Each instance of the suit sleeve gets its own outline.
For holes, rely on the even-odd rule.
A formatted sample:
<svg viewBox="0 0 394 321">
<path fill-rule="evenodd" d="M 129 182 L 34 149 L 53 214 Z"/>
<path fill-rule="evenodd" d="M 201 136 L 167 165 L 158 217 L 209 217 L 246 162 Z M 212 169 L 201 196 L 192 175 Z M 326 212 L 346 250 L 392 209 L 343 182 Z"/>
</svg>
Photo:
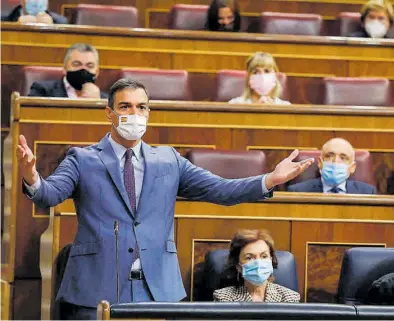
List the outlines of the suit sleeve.
<svg viewBox="0 0 394 321">
<path fill-rule="evenodd" d="M 43 85 L 38 82 L 34 82 L 32 85 L 28 94 L 28 96 L 39 97 L 49 97 L 49 96 L 46 89 Z"/>
<path fill-rule="evenodd" d="M 68 24 L 68 22 L 67 18 L 61 15 L 51 12 L 50 11 L 50 16 L 52 17 L 54 24 Z"/>
<path fill-rule="evenodd" d="M 71 148 L 66 157 L 61 163 L 52 175 L 51 175 L 46 179 L 42 179 L 40 188 L 37 191 L 32 198 L 33 202 L 42 207 L 48 207 L 55 206 L 73 195 L 78 185 L 79 179 L 79 166 L 77 148 Z"/>
<path fill-rule="evenodd" d="M 370 194 L 377 194 L 377 190 L 375 186 L 373 186 L 372 185 Z"/>
<path fill-rule="evenodd" d="M 215 175 L 208 171 L 194 165 L 184 158 L 179 155 L 175 150 L 173 150 L 178 161 L 180 176 L 178 195 L 184 197 L 194 200 L 204 201 L 224 205 L 234 205 L 240 203 L 257 201 L 272 196 L 272 191 L 266 194 L 263 193 L 262 183 L 263 175 L 255 176 L 242 179 L 226 179 L 219 176 Z"/>
</svg>

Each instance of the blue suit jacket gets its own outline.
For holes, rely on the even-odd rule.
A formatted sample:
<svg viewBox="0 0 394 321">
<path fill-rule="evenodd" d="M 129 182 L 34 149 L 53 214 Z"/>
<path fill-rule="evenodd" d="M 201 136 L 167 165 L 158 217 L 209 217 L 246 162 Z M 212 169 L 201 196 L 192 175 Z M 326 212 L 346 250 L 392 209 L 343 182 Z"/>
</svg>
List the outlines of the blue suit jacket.
<svg viewBox="0 0 394 321">
<path fill-rule="evenodd" d="M 244 179 L 224 179 L 193 165 L 170 147 L 151 147 L 143 142 L 142 149 L 145 160 L 144 180 L 137 212 L 133 214 L 124 185 L 121 180 L 120 164 L 106 135 L 98 144 L 83 148 L 71 148 L 65 159 L 51 176 L 42 181 L 42 185 L 33 198 L 34 202 L 41 206 L 55 206 L 71 196 L 74 200 L 78 221 L 78 228 L 57 298 L 75 304 L 94 308 L 102 298 L 116 303 L 116 286 L 114 220 L 119 221 L 119 269 L 121 302 L 131 302 L 131 286 L 128 276 L 132 263 L 132 254 L 127 250 L 139 246 L 141 263 L 149 288 L 155 301 L 178 301 L 185 297 L 174 240 L 174 208 L 177 195 L 193 199 L 227 205 L 258 200 L 268 196 L 262 193 L 261 175 Z"/>
<path fill-rule="evenodd" d="M 289 186 L 288 189 L 289 192 L 306 192 L 323 193 L 323 185 L 320 178 L 315 178 Z M 347 180 L 346 185 L 347 194 L 376 194 L 376 188 L 369 184 L 359 181 Z"/>
</svg>

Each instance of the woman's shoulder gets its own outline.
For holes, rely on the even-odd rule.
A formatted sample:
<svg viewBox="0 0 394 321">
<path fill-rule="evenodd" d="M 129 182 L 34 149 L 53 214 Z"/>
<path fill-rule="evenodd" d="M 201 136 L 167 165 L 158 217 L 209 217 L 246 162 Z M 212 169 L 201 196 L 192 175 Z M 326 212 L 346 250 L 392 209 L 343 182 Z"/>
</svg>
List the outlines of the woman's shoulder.
<svg viewBox="0 0 394 321">
<path fill-rule="evenodd" d="M 270 283 L 271 291 L 273 295 L 274 297 L 275 295 L 275 302 L 294 302 L 298 303 L 300 300 L 300 294 L 297 292 L 285 287 L 278 284 L 272 283 Z"/>
<path fill-rule="evenodd" d="M 234 98 L 229 101 L 228 103 L 233 104 L 240 104 L 244 103 L 249 104 L 251 103 L 251 100 L 250 99 L 246 99 L 242 96 L 240 96 L 235 98 Z"/>
<path fill-rule="evenodd" d="M 214 301 L 221 301 L 225 302 L 234 301 L 250 301 L 250 298 L 247 291 L 245 287 L 242 286 L 238 287 L 234 286 L 231 286 L 216 290 L 215 290 L 213 294 Z"/>
<path fill-rule="evenodd" d="M 289 101 L 283 100 L 277 97 L 274 99 L 274 103 L 280 105 L 291 105 L 291 103 Z"/>
</svg>

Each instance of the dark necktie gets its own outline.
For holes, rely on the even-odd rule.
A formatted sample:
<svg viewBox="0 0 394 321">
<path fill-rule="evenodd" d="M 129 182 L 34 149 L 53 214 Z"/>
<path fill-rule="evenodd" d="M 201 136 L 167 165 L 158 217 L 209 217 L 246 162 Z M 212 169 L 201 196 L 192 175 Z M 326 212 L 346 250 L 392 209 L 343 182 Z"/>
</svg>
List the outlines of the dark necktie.
<svg viewBox="0 0 394 321">
<path fill-rule="evenodd" d="M 125 186 L 129 199 L 133 214 L 136 215 L 136 201 L 135 184 L 135 180 L 133 162 L 132 164 L 133 150 L 129 148 L 126 152 L 126 156 L 124 168 L 124 182 Z"/>
<path fill-rule="evenodd" d="M 328 191 L 331 193 L 339 193 L 340 191 L 340 189 L 336 187 L 334 187 L 330 190 Z"/>
<path fill-rule="evenodd" d="M 133 150 L 129 148 L 126 152 L 126 156 L 124 168 L 124 182 L 125 186 L 129 199 L 133 214 L 136 220 L 136 202 L 135 183 L 135 179 L 133 163 L 132 164 Z M 138 258 L 139 256 L 139 252 L 138 245 L 136 242 L 133 252 L 132 256 L 132 260 L 133 264 Z"/>
</svg>

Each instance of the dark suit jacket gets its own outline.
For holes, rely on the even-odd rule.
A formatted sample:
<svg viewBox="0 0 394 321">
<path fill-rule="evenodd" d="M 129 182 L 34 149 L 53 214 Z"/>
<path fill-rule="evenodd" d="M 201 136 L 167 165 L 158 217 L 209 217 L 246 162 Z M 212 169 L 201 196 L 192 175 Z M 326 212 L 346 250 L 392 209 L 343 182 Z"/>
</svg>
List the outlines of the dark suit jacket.
<svg viewBox="0 0 394 321">
<path fill-rule="evenodd" d="M 20 16 L 21 16 L 22 6 L 20 5 L 16 7 L 6 16 L 2 16 L 0 21 L 17 22 Z M 50 15 L 53 19 L 54 24 L 68 24 L 67 18 L 61 15 L 57 14 L 53 12 L 46 11 L 46 13 Z"/>
<path fill-rule="evenodd" d="M 287 188 L 289 192 L 306 192 L 323 193 L 323 185 L 320 178 L 314 178 L 316 179 L 311 179 L 297 184 L 291 185 Z M 347 180 L 346 185 L 347 194 L 376 194 L 376 188 L 369 184 L 362 182 L 350 180 Z"/>
<path fill-rule="evenodd" d="M 57 97 L 61 98 L 62 97 L 67 98 L 67 92 L 64 85 L 63 79 L 59 79 L 61 80 L 50 80 L 38 82 L 34 82 L 30 89 L 28 96 L 41 97 Z M 104 92 L 100 91 L 100 98 L 104 99 L 108 99 L 108 94 Z"/>
</svg>

